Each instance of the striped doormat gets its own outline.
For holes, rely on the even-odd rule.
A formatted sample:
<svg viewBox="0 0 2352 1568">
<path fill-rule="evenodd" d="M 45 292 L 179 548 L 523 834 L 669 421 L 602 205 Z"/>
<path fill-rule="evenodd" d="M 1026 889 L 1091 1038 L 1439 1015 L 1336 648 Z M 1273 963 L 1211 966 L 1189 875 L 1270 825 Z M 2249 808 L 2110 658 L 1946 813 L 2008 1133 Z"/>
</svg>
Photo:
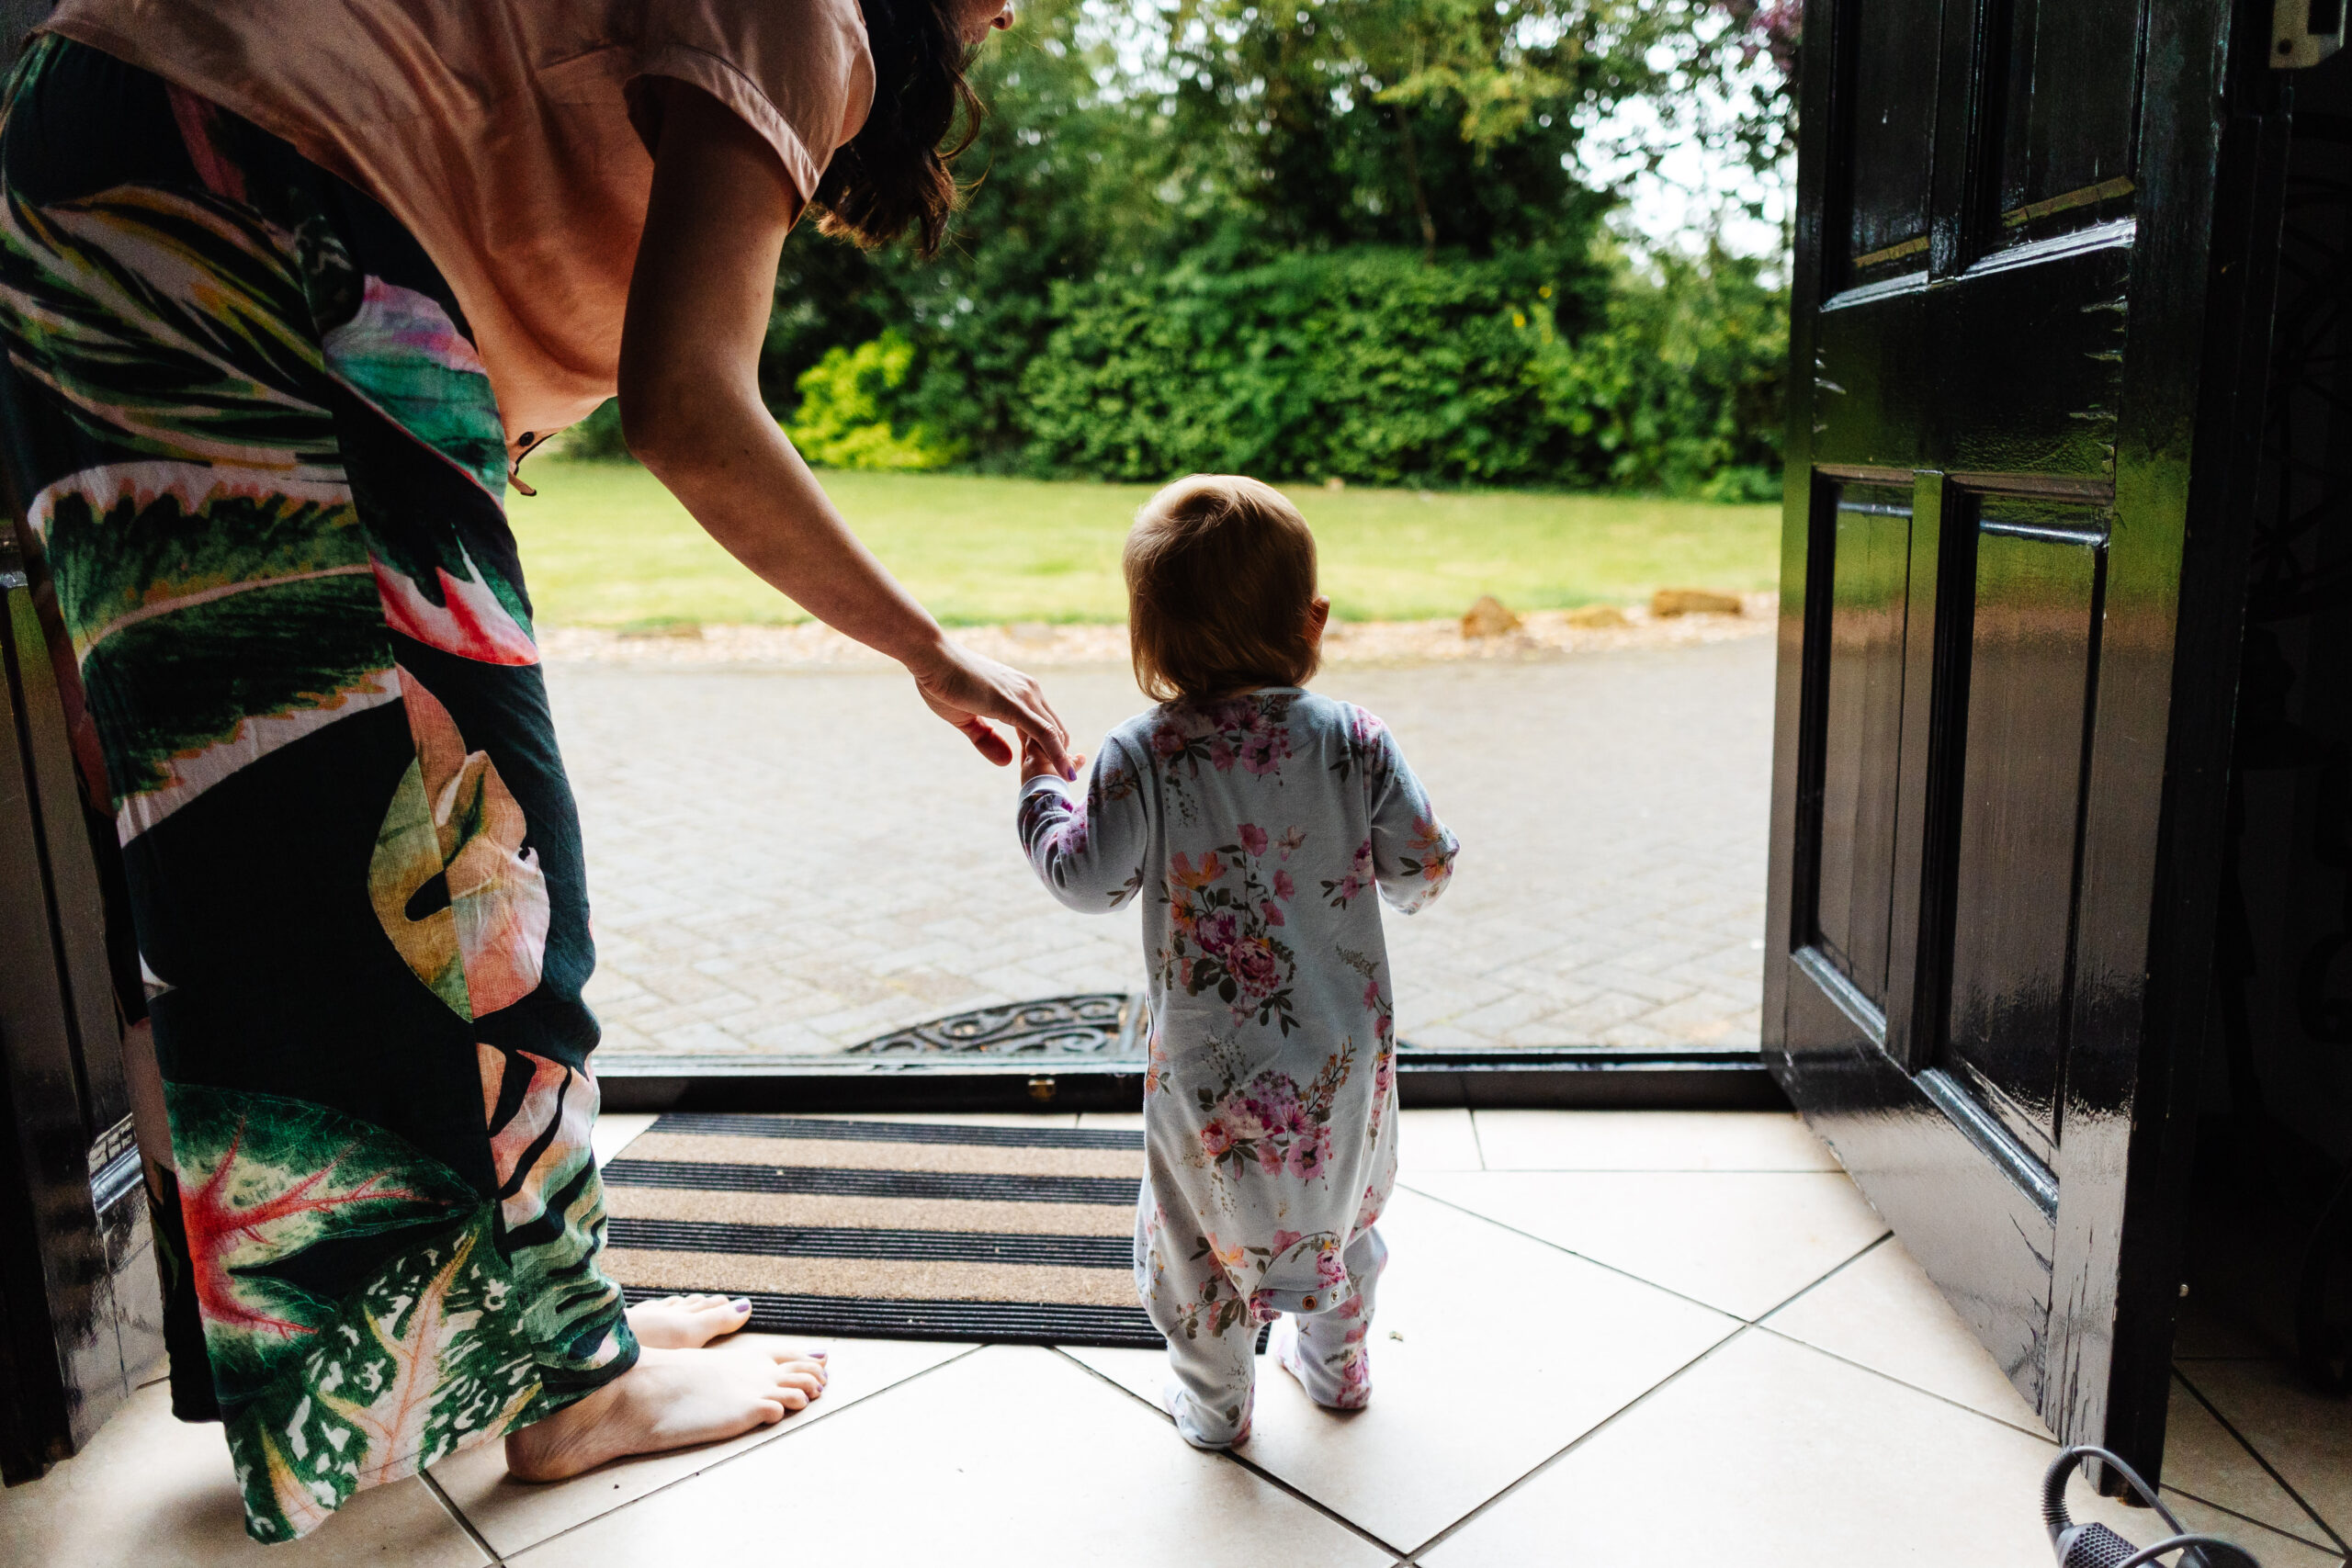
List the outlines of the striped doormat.
<svg viewBox="0 0 2352 1568">
<path fill-rule="evenodd" d="M 751 1299 L 753 1329 L 832 1336 L 1159 1347 L 1164 1342 L 1136 1301 L 1132 1268 L 1133 1215 L 1145 1165 L 1141 1133 L 736 1114 L 665 1113 L 602 1169 L 610 1217 L 604 1265 L 633 1301 L 679 1292 L 713 1292 Z"/>
</svg>

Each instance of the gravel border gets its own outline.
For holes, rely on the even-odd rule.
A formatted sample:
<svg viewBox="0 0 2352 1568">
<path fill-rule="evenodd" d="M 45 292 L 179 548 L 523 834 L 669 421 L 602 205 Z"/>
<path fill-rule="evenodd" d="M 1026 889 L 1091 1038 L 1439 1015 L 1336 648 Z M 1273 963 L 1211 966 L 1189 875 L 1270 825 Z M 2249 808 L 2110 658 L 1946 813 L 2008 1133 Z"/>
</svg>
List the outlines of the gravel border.
<svg viewBox="0 0 2352 1568">
<path fill-rule="evenodd" d="M 1593 652 L 1694 646 L 1768 635 L 1778 618 L 1777 593 L 1742 594 L 1742 614 L 1653 617 L 1645 606 L 1623 607 L 1622 626 L 1571 625 L 1572 611 L 1536 611 L 1522 615 L 1518 629 L 1493 637 L 1465 637 L 1457 620 L 1332 623 L 1323 648 L 1326 664 L 1385 665 L 1544 660 Z M 538 627 L 542 656 L 549 661 L 632 665 L 836 670 L 896 668 L 893 662 L 820 623 L 791 626 L 683 625 L 641 633 L 584 627 Z M 1129 660 L 1125 625 L 1030 623 L 952 628 L 955 637 L 975 650 L 1023 669 L 1122 666 Z"/>
</svg>

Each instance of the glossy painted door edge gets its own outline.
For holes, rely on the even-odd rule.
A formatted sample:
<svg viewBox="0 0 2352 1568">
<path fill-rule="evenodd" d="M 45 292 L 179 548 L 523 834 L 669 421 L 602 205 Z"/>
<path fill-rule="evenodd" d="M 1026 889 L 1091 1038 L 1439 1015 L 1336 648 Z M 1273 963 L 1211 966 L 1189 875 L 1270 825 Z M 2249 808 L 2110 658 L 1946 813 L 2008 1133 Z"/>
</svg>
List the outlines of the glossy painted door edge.
<svg viewBox="0 0 2352 1568">
<path fill-rule="evenodd" d="M 2078 1399 L 2101 1405 L 2106 1443 L 2153 1477 L 2161 1462 L 2217 899 L 2219 896 L 2247 555 L 2278 252 L 2290 87 L 2267 67 L 2270 6 L 2263 0 L 2151 7 L 2150 59 L 2181 62 L 2142 103 L 2142 191 L 2165 220 L 2143 226 L 2135 251 L 2126 329 L 2129 379 L 2118 430 L 2118 528 L 2110 547 L 2104 658 L 2165 672 L 2165 712 L 2102 703 L 2093 738 L 2060 1181 L 2079 1181 L 2080 1204 L 2061 1201 L 2052 1352 L 2070 1364 Z M 2064 1283 L 2114 1286 L 2070 1296 Z M 2144 922 L 2144 939 L 2116 940 Z"/>
</svg>

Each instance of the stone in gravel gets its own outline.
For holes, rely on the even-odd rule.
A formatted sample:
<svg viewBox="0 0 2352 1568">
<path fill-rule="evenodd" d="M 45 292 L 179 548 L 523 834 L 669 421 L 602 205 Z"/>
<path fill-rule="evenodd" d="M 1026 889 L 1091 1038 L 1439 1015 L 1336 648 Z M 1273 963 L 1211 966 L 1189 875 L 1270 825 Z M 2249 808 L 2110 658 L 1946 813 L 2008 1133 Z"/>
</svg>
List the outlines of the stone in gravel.
<svg viewBox="0 0 2352 1568">
<path fill-rule="evenodd" d="M 1521 624 L 1521 617 L 1510 610 L 1492 595 L 1481 595 L 1461 618 L 1461 633 L 1465 639 L 1477 639 L 1503 636 L 1519 629 Z"/>
<path fill-rule="evenodd" d="M 1705 590 L 1682 588 L 1661 588 L 1654 593 L 1651 604 L 1652 615 L 1662 618 L 1698 614 L 1739 615 L 1743 613 L 1743 603 L 1739 595 Z"/>
<path fill-rule="evenodd" d="M 1630 624 L 1621 608 L 1609 604 L 1591 604 L 1570 609 L 1565 615 L 1566 625 L 1584 629 L 1611 629 L 1625 627 Z"/>
</svg>

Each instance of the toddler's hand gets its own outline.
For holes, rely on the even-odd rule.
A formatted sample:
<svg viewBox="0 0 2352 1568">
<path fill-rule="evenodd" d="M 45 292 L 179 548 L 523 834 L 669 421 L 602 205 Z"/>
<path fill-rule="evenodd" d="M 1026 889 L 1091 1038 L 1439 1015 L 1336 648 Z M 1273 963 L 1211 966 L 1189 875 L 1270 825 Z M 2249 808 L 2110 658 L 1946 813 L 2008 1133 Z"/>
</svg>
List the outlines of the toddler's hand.
<svg viewBox="0 0 2352 1568">
<path fill-rule="evenodd" d="M 1024 735 L 1023 739 L 1020 777 L 1018 782 L 1024 784 L 1029 780 L 1043 776 L 1060 776 L 1041 747 L 1034 740 Z M 1086 759 L 1084 754 L 1073 751 L 1069 754 L 1072 775 L 1083 769 Z"/>
</svg>

